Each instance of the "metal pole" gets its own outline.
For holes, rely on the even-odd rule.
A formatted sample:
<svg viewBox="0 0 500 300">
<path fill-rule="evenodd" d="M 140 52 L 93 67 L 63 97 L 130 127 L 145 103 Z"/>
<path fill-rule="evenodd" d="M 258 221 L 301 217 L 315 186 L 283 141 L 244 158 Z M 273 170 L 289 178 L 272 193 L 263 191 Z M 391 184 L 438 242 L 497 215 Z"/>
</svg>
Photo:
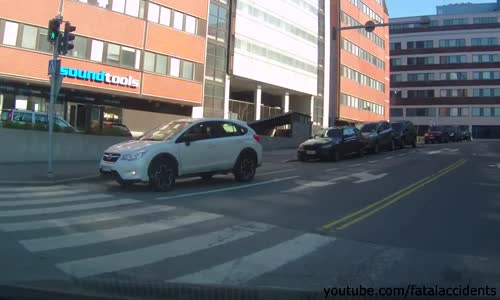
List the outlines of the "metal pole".
<svg viewBox="0 0 500 300">
<path fill-rule="evenodd" d="M 57 88 L 59 76 L 59 69 L 56 63 L 56 67 L 54 73 L 51 77 L 50 82 L 51 80 L 50 100 L 48 116 L 49 125 L 48 136 L 48 178 L 54 178 L 53 161 L 53 131 L 54 125 L 55 103 L 57 95 Z M 58 34 L 54 45 L 53 54 L 53 62 L 57 61 L 59 53 L 58 54 L 61 36 L 62 35 Z M 58 14 L 56 18 L 58 20 L 62 23 L 63 18 L 62 13 L 64 4 L 64 0 L 60 0 L 58 11 Z"/>
</svg>

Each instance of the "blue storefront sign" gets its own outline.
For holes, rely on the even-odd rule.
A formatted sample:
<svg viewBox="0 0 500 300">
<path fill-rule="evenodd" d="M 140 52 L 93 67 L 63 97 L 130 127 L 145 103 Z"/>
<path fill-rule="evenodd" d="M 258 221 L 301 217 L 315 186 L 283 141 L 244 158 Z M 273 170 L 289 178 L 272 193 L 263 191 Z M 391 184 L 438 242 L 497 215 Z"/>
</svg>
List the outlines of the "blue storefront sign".
<svg viewBox="0 0 500 300">
<path fill-rule="evenodd" d="M 99 72 L 95 72 L 86 70 L 82 70 L 74 68 L 60 67 L 60 75 L 64 77 L 73 78 L 77 79 L 115 85 L 124 86 L 133 88 L 137 88 L 139 85 L 139 80 L 135 79 L 131 76 L 125 77 L 113 75 L 104 71 Z"/>
</svg>

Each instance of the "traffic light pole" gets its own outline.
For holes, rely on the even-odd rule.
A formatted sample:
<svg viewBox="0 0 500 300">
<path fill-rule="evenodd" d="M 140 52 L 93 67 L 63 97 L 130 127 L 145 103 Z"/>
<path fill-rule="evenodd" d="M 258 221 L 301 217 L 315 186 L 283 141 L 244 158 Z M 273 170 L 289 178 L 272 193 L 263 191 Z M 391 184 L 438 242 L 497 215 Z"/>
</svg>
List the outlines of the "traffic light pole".
<svg viewBox="0 0 500 300">
<path fill-rule="evenodd" d="M 50 84 L 51 82 L 50 99 L 48 117 L 49 128 L 48 129 L 48 178 L 54 178 L 53 161 L 53 136 L 54 126 L 55 104 L 57 98 L 57 94 L 60 71 L 59 65 L 56 63 L 59 55 L 59 49 L 61 40 L 61 36 L 59 33 L 54 44 L 53 55 L 53 62 L 55 65 L 54 72 L 51 77 Z M 60 3 L 57 17 L 56 18 L 61 24 L 63 19 L 62 14 L 64 0 L 60 0 Z"/>
</svg>

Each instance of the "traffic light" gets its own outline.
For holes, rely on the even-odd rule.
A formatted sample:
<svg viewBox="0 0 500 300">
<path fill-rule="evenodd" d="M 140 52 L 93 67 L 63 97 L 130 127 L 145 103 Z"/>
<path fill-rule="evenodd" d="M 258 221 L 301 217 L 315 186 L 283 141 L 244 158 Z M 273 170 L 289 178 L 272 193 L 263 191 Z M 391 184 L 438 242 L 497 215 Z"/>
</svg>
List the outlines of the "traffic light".
<svg viewBox="0 0 500 300">
<path fill-rule="evenodd" d="M 60 33 L 60 25 L 62 23 L 58 20 L 54 18 L 49 21 L 48 30 L 48 36 L 47 38 L 49 43 L 54 44 L 55 44 L 56 40 Z"/>
<path fill-rule="evenodd" d="M 75 40 L 75 36 L 72 32 L 76 31 L 76 26 L 72 26 L 69 21 L 65 23 L 64 35 L 62 43 L 61 52 L 65 56 L 69 51 L 73 49 L 74 47 L 73 41 Z"/>
</svg>

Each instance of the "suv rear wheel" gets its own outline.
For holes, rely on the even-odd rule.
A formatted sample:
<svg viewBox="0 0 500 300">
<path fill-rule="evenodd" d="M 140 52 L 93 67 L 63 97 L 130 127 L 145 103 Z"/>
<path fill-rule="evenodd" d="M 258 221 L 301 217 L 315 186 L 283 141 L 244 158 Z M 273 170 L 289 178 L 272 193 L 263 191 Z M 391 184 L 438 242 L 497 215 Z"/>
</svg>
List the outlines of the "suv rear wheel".
<svg viewBox="0 0 500 300">
<path fill-rule="evenodd" d="M 164 192 L 171 190 L 175 184 L 176 175 L 175 164 L 170 160 L 162 158 L 156 158 L 151 164 L 148 171 L 149 179 L 149 183 L 155 191 Z"/>
<path fill-rule="evenodd" d="M 247 181 L 251 181 L 255 177 L 257 165 L 257 161 L 254 154 L 247 152 L 241 154 L 236 163 L 234 167 L 233 173 L 235 177 L 236 181 L 244 182 Z"/>
</svg>

